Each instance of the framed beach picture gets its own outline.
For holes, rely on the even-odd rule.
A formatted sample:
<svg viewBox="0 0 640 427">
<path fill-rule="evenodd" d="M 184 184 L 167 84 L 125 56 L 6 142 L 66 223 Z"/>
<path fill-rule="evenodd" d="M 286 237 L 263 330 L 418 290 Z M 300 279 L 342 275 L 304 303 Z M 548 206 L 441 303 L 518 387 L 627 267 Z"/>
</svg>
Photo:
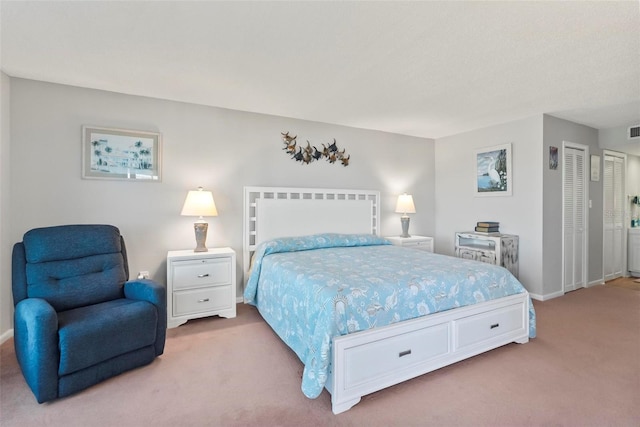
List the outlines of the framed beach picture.
<svg viewBox="0 0 640 427">
<path fill-rule="evenodd" d="M 83 126 L 82 131 L 82 179 L 108 179 L 161 182 L 161 137 L 160 133 L 130 130 Z"/>
<path fill-rule="evenodd" d="M 475 151 L 476 172 L 475 192 L 476 196 L 511 196 L 513 187 L 512 178 L 511 143 L 481 149 Z"/>
</svg>

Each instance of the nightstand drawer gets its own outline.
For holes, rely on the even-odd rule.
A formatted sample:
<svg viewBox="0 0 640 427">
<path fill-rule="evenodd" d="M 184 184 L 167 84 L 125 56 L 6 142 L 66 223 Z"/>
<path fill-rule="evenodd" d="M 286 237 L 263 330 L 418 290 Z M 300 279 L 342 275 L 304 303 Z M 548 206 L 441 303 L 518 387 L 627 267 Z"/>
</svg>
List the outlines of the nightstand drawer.
<svg viewBox="0 0 640 427">
<path fill-rule="evenodd" d="M 206 286 L 230 284 L 232 275 L 230 258 L 215 258 L 211 259 L 176 261 L 173 262 L 173 290 L 192 288 Z"/>
<path fill-rule="evenodd" d="M 415 242 L 409 242 L 403 243 L 403 246 L 409 248 L 422 250 L 431 252 L 432 250 L 432 241 L 417 241 Z"/>
<path fill-rule="evenodd" d="M 182 291 L 173 293 L 173 315 L 176 316 L 231 308 L 232 298 L 232 292 L 231 285 L 219 286 L 210 288 Z"/>
<path fill-rule="evenodd" d="M 386 237 L 393 245 L 400 246 L 412 249 L 425 251 L 430 252 L 434 252 L 434 238 L 426 236 L 420 236 L 414 235 L 408 237 L 396 236 L 392 236 Z"/>
</svg>

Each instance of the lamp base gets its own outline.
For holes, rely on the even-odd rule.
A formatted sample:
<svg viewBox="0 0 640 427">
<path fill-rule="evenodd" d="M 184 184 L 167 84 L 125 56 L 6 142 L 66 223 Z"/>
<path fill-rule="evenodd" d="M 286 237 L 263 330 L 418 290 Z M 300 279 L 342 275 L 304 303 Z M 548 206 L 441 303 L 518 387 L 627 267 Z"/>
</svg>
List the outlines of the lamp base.
<svg viewBox="0 0 640 427">
<path fill-rule="evenodd" d="M 194 228 L 197 245 L 193 252 L 207 252 L 208 250 L 205 244 L 206 240 L 207 233 L 208 227 L 208 223 L 203 221 L 203 222 L 194 222 Z"/>
<path fill-rule="evenodd" d="M 403 233 L 399 236 L 405 238 L 411 237 L 408 233 L 410 218 L 407 216 L 403 216 L 399 219 L 401 219 L 402 232 Z"/>
</svg>

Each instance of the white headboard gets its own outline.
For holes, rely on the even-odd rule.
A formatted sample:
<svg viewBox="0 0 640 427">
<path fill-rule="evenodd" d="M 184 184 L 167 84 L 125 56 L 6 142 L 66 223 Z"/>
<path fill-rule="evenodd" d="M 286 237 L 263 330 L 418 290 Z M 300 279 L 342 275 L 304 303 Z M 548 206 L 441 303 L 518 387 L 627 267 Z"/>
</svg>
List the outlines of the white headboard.
<svg viewBox="0 0 640 427">
<path fill-rule="evenodd" d="M 378 234 L 379 229 L 380 205 L 379 207 L 380 192 L 369 190 L 326 189 L 308 188 L 261 187 L 244 187 L 244 212 L 243 261 L 244 273 L 248 272 L 251 256 L 260 242 L 277 237 L 289 237 L 322 233 L 347 233 Z"/>
</svg>

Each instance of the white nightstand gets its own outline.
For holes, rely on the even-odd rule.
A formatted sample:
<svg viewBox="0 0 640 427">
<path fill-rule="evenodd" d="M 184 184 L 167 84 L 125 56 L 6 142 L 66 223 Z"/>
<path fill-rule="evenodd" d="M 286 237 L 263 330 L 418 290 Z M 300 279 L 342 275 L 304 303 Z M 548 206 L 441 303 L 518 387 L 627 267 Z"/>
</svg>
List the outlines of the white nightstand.
<svg viewBox="0 0 640 427">
<path fill-rule="evenodd" d="M 407 237 L 393 236 L 384 238 L 390 241 L 393 245 L 406 247 L 432 252 L 434 251 L 434 241 L 432 237 L 412 235 L 413 236 Z"/>
<path fill-rule="evenodd" d="M 181 325 L 190 319 L 218 315 L 222 317 L 231 318 L 236 316 L 236 253 L 230 248 L 211 248 L 206 252 L 196 252 L 189 250 L 169 251 L 167 255 L 167 311 L 168 329 Z"/>
</svg>

